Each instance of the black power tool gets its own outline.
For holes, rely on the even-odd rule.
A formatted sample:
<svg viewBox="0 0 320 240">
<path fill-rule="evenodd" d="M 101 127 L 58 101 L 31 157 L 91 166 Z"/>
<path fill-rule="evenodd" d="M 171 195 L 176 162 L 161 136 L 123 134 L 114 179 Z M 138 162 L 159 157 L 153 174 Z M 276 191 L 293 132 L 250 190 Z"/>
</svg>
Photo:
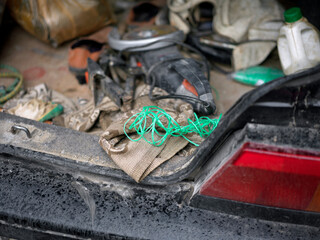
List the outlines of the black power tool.
<svg viewBox="0 0 320 240">
<path fill-rule="evenodd" d="M 146 82 L 151 85 L 150 96 L 151 100 L 156 100 L 166 98 L 178 98 L 190 103 L 193 107 L 195 112 L 205 115 L 209 115 L 214 113 L 216 108 L 213 98 L 211 87 L 207 78 L 204 73 L 205 68 L 208 76 L 210 73 L 209 67 L 202 62 L 196 60 L 191 58 L 185 58 L 178 49 L 178 44 L 198 53 L 195 49 L 183 43 L 184 36 L 182 32 L 177 30 L 171 26 L 153 26 L 138 28 L 124 35 L 121 40 L 116 28 L 109 35 L 109 46 L 115 50 L 119 51 L 119 55 L 124 52 L 128 52 L 135 57 L 146 77 Z M 170 95 L 164 96 L 155 96 L 151 93 L 154 87 L 158 87 L 165 90 Z"/>
</svg>

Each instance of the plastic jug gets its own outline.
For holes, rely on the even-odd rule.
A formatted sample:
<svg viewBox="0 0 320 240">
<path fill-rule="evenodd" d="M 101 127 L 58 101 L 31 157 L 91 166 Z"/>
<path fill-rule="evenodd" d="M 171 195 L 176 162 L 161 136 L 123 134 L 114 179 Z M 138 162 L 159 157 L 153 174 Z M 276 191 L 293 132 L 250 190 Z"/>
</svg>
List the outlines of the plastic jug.
<svg viewBox="0 0 320 240">
<path fill-rule="evenodd" d="M 320 63 L 320 47 L 319 32 L 313 25 L 309 23 L 307 19 L 302 16 L 300 8 L 295 7 L 284 11 L 285 25 L 281 27 L 279 36 L 277 44 L 278 44 L 278 51 L 283 71 L 286 75 L 298 72 L 312 67 Z"/>
</svg>

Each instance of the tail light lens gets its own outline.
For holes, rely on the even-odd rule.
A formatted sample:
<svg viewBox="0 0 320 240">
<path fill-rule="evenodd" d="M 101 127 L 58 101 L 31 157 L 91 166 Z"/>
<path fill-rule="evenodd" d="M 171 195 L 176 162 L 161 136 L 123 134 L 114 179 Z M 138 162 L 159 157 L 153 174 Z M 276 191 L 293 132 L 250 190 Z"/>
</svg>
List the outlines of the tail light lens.
<svg viewBox="0 0 320 240">
<path fill-rule="evenodd" d="M 223 167 L 210 177 L 208 181 L 201 187 L 200 194 L 203 195 L 255 204 L 300 210 L 320 212 L 320 154 L 272 147 L 250 143 L 246 143 L 242 147 Z"/>
</svg>

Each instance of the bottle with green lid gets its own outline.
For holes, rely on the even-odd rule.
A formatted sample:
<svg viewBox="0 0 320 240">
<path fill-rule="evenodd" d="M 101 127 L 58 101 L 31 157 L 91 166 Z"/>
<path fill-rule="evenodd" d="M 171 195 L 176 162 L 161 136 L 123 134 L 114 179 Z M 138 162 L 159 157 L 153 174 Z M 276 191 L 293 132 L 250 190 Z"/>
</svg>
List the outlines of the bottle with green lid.
<svg viewBox="0 0 320 240">
<path fill-rule="evenodd" d="M 296 73 L 315 66 L 320 62 L 320 41 L 319 32 L 302 14 L 300 8 L 295 7 L 285 11 L 284 14 L 285 24 L 281 27 L 279 37 L 277 42 L 278 50 L 279 55 L 283 71 L 286 75 Z"/>
</svg>

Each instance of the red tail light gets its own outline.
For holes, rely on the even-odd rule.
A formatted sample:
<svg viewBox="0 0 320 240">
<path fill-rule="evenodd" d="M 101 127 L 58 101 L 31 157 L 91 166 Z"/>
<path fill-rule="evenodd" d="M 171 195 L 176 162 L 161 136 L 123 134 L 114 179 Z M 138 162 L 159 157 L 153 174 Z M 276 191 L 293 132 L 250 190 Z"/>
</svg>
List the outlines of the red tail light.
<svg viewBox="0 0 320 240">
<path fill-rule="evenodd" d="M 247 143 L 219 170 L 202 186 L 199 194 L 220 198 L 262 205 L 294 209 L 320 212 L 320 154 L 292 151 L 276 148 L 269 149 L 265 146 Z"/>
</svg>

